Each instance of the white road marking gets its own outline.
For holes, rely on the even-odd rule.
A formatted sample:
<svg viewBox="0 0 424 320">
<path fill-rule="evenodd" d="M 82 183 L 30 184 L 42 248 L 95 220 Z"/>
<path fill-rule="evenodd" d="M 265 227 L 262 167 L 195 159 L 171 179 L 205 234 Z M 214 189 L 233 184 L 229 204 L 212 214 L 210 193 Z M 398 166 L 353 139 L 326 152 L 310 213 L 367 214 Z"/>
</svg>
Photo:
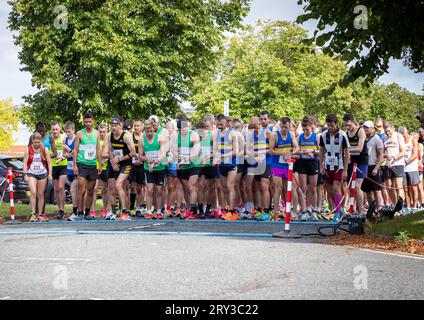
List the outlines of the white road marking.
<svg viewBox="0 0 424 320">
<path fill-rule="evenodd" d="M 424 260 L 424 256 L 406 253 L 400 253 L 386 251 L 382 250 L 372 249 L 360 248 L 351 246 L 347 246 L 347 248 L 356 249 L 357 249 L 373 253 L 386 254 L 384 255 L 396 256 L 406 258 L 416 259 L 420 260 Z"/>
</svg>

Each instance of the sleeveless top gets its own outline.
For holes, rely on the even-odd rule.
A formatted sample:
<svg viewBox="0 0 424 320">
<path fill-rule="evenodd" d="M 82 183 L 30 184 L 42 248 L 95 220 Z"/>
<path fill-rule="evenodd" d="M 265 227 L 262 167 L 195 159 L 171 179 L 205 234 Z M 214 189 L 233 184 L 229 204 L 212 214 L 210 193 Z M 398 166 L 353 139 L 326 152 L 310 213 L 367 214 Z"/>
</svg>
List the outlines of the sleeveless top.
<svg viewBox="0 0 424 320">
<path fill-rule="evenodd" d="M 71 175 L 72 176 L 74 175 L 73 168 L 73 157 L 69 157 L 67 163 L 67 175 Z M 73 152 L 75 145 L 75 135 L 71 144 L 68 137 L 65 138 L 65 145 Z"/>
<path fill-rule="evenodd" d="M 276 131 L 277 137 L 278 139 L 276 144 L 275 145 L 274 150 L 278 152 L 285 153 L 289 153 L 293 152 L 293 143 L 292 139 L 291 134 L 292 133 L 288 132 L 285 140 L 283 139 L 280 131 Z M 272 155 L 272 166 L 276 168 L 288 168 L 288 163 L 285 159 L 284 161 L 284 156 Z"/>
<path fill-rule="evenodd" d="M 83 137 L 80 143 L 78 155 L 77 160 L 78 163 L 86 165 L 92 167 L 97 167 L 97 138 L 96 133 L 93 129 L 90 137 L 88 135 L 85 128 L 81 130 Z"/>
<path fill-rule="evenodd" d="M 405 166 L 404 171 L 407 172 L 418 172 L 419 170 L 418 165 L 419 167 L 419 159 L 418 159 L 420 151 L 418 149 L 418 154 L 416 159 L 411 162 L 410 164 L 406 165 Z M 406 143 L 406 151 L 404 155 L 404 159 L 405 161 L 409 159 L 412 156 L 413 152 L 413 148 L 412 137 L 410 137 L 408 143 Z"/>
<path fill-rule="evenodd" d="M 299 147 L 300 151 L 310 150 L 314 151 L 314 153 L 312 157 L 311 157 L 301 154 L 300 159 L 312 161 L 310 160 L 317 160 L 318 158 L 318 150 L 317 135 L 316 133 L 312 133 L 310 137 L 306 140 L 304 133 L 299 134 Z"/>
<path fill-rule="evenodd" d="M 230 157 L 228 156 L 224 158 L 223 155 L 227 155 L 232 153 L 233 151 L 233 145 L 231 140 L 230 137 L 231 130 L 227 130 L 226 134 L 222 137 L 221 136 L 221 130 L 217 130 L 216 139 L 217 144 L 217 148 L 219 152 L 222 156 L 221 158 L 221 162 L 220 166 L 225 167 L 231 167 L 237 165 L 237 160 L 235 155 L 234 155 Z"/>
<path fill-rule="evenodd" d="M 127 144 L 125 143 L 124 138 L 125 132 L 122 132 L 119 138 L 115 140 L 113 133 L 111 133 L 110 138 L 112 150 L 112 153 L 114 157 L 119 157 L 121 158 L 125 156 L 129 155 L 130 151 Z M 127 160 L 122 161 L 119 163 L 122 167 L 123 166 L 131 165 L 132 160 L 131 159 L 127 159 Z"/>
<path fill-rule="evenodd" d="M 365 140 L 363 148 L 360 152 L 351 152 L 351 164 L 355 163 L 359 166 L 360 165 L 368 165 L 368 153 L 367 140 Z M 359 130 L 362 128 L 358 128 L 358 129 L 353 137 L 350 137 L 348 133 L 348 135 L 349 143 L 351 147 L 357 147 L 359 143 Z"/>
<path fill-rule="evenodd" d="M 400 153 L 399 139 L 399 135 L 397 132 L 393 132 L 391 139 L 387 138 L 387 139 L 384 143 L 385 154 L 393 156 L 395 156 Z M 403 157 L 397 160 L 392 160 L 391 165 L 392 166 L 404 166 L 405 164 L 404 158 Z"/>
<path fill-rule="evenodd" d="M 159 133 L 154 134 L 153 142 L 149 143 L 145 134 L 143 134 L 144 152 L 145 156 L 149 158 L 151 158 L 155 160 L 159 158 L 160 146 L 158 139 L 159 141 Z M 165 161 L 161 161 L 163 162 L 154 166 L 153 171 L 162 171 L 166 169 L 166 165 L 162 163 Z M 144 163 L 144 168 L 147 172 L 149 169 L 149 164 L 146 160 Z"/>
</svg>

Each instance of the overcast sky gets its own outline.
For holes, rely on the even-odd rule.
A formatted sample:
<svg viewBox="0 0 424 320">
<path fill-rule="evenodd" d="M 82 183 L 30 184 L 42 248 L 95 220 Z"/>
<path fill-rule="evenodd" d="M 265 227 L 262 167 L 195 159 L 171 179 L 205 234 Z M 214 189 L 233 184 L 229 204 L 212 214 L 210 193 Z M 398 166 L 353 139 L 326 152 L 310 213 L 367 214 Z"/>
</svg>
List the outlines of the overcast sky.
<svg viewBox="0 0 424 320">
<path fill-rule="evenodd" d="M 16 105 L 23 102 L 22 96 L 35 93 L 36 89 L 31 86 L 31 79 L 30 74 L 20 71 L 20 64 L 17 56 L 19 49 L 13 45 L 13 39 L 11 31 L 7 29 L 7 18 L 10 11 L 10 7 L 5 0 L 0 0 L 0 99 L 12 97 Z M 251 12 L 245 20 L 245 23 L 254 24 L 256 20 L 263 19 L 261 20 L 273 19 L 294 21 L 298 15 L 302 13 L 302 8 L 297 5 L 297 0 L 252 0 Z M 415 74 L 407 68 L 403 66 L 400 61 L 392 61 L 390 65 L 389 73 L 380 78 L 379 82 L 388 83 L 397 82 L 403 87 L 415 93 L 422 94 L 422 90 L 424 81 L 424 74 Z M 310 23 L 303 26 L 310 31 L 313 29 L 313 24 Z"/>
</svg>

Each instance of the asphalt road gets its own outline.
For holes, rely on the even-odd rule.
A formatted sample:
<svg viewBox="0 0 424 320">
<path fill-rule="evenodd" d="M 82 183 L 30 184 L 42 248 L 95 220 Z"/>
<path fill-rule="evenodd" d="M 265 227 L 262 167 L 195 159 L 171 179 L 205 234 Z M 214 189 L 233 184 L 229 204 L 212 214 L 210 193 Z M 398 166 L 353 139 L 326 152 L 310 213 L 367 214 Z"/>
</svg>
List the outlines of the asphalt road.
<svg viewBox="0 0 424 320">
<path fill-rule="evenodd" d="M 271 234 L 282 229 L 283 225 L 274 223 L 218 223 L 198 222 L 158 221 L 129 223 L 120 222 L 23 224 L 11 226 L 6 225 L 0 226 L 0 299 L 181 299 L 185 300 L 196 299 L 279 299 L 421 299 L 424 295 L 424 258 L 410 255 L 392 254 L 320 244 L 316 238 L 305 238 L 294 240 L 271 239 Z M 310 232 L 316 230 L 316 226 L 292 225 L 299 232 Z"/>
</svg>

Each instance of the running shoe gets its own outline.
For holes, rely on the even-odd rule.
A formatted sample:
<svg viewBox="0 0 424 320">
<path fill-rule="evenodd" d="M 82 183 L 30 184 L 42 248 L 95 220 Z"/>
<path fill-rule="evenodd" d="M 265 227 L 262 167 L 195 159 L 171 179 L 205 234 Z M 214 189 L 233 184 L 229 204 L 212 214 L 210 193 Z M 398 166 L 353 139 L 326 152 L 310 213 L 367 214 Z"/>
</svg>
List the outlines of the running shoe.
<svg viewBox="0 0 424 320">
<path fill-rule="evenodd" d="M 87 215 L 84 215 L 83 218 L 83 220 L 87 221 L 91 221 L 96 219 L 90 214 Z"/>
<path fill-rule="evenodd" d="M 150 220 L 153 219 L 153 214 L 152 213 L 148 213 L 144 215 L 145 218 Z"/>
<path fill-rule="evenodd" d="M 158 219 L 162 219 L 160 220 L 164 219 L 164 217 L 163 213 L 159 212 L 158 214 L 157 212 L 156 218 Z"/>
<path fill-rule="evenodd" d="M 176 218 L 181 218 L 181 209 L 177 208 L 173 213 L 173 217 Z"/>
<path fill-rule="evenodd" d="M 336 223 L 340 221 L 341 217 L 341 214 L 339 213 L 334 213 L 333 220 L 333 222 L 337 222 Z"/>
<path fill-rule="evenodd" d="M 309 219 L 309 215 L 308 212 L 305 212 L 301 214 L 301 221 L 307 221 Z"/>
<path fill-rule="evenodd" d="M 105 209 L 103 208 L 101 212 L 101 216 L 104 220 L 106 218 L 107 214 L 107 209 Z"/>
<path fill-rule="evenodd" d="M 72 213 L 67 219 L 67 221 L 76 221 L 78 216 L 76 215 L 78 214 Z"/>
<path fill-rule="evenodd" d="M 241 219 L 238 213 L 237 212 L 233 212 L 232 216 L 233 214 L 233 216 L 232 220 L 236 221 L 234 220 L 240 220 Z"/>
<path fill-rule="evenodd" d="M 43 213 L 38 217 L 38 222 L 48 222 L 49 220 L 46 215 L 47 214 Z"/>
<path fill-rule="evenodd" d="M 109 211 L 106 215 L 104 219 L 107 220 L 112 220 L 111 217 L 115 214 L 111 211 Z"/>
<path fill-rule="evenodd" d="M 31 213 L 29 220 L 29 222 L 38 222 L 38 215 L 34 214 L 36 213 Z"/>
<path fill-rule="evenodd" d="M 279 213 L 278 212 L 273 214 L 272 215 L 272 216 L 271 220 L 274 221 L 281 221 L 281 217 Z"/>
<path fill-rule="evenodd" d="M 312 212 L 312 219 L 314 222 L 319 221 L 319 220 L 318 216 L 316 212 Z"/>
<path fill-rule="evenodd" d="M 255 215 L 255 219 L 259 221 L 269 221 L 271 218 L 270 214 L 266 212 L 261 212 Z"/>
<path fill-rule="evenodd" d="M 184 213 L 184 211 L 180 214 L 180 218 L 183 220 L 185 220 L 192 219 L 193 215 L 191 211 L 187 210 L 186 209 Z"/>
<path fill-rule="evenodd" d="M 136 217 L 139 218 L 143 218 L 144 216 L 141 211 L 142 210 L 136 210 Z"/>
<path fill-rule="evenodd" d="M 128 213 L 125 212 L 121 214 L 117 220 L 122 221 L 130 221 L 131 219 L 131 218 Z"/>
<path fill-rule="evenodd" d="M 211 213 L 215 219 L 219 219 L 220 217 L 220 211 L 218 210 L 212 210 Z"/>
<path fill-rule="evenodd" d="M 130 210 L 129 215 L 132 217 L 136 217 L 136 211 L 134 210 Z"/>
<path fill-rule="evenodd" d="M 96 211 L 94 210 L 90 210 L 89 214 L 91 218 L 95 219 L 96 217 Z"/>
<path fill-rule="evenodd" d="M 299 220 L 299 216 L 298 213 L 294 212 L 292 214 L 291 212 L 290 219 L 292 221 L 297 221 Z"/>
<path fill-rule="evenodd" d="M 205 215 L 205 219 L 212 219 L 216 217 L 212 214 L 211 210 L 206 210 Z"/>
<path fill-rule="evenodd" d="M 58 221 L 59 220 L 63 220 L 65 215 L 65 212 L 61 210 L 60 210 L 57 216 Z"/>
<path fill-rule="evenodd" d="M 226 215 L 221 215 L 221 219 L 224 220 L 229 221 L 233 220 L 233 214 L 231 212 L 227 212 L 227 213 L 224 214 Z"/>
</svg>

